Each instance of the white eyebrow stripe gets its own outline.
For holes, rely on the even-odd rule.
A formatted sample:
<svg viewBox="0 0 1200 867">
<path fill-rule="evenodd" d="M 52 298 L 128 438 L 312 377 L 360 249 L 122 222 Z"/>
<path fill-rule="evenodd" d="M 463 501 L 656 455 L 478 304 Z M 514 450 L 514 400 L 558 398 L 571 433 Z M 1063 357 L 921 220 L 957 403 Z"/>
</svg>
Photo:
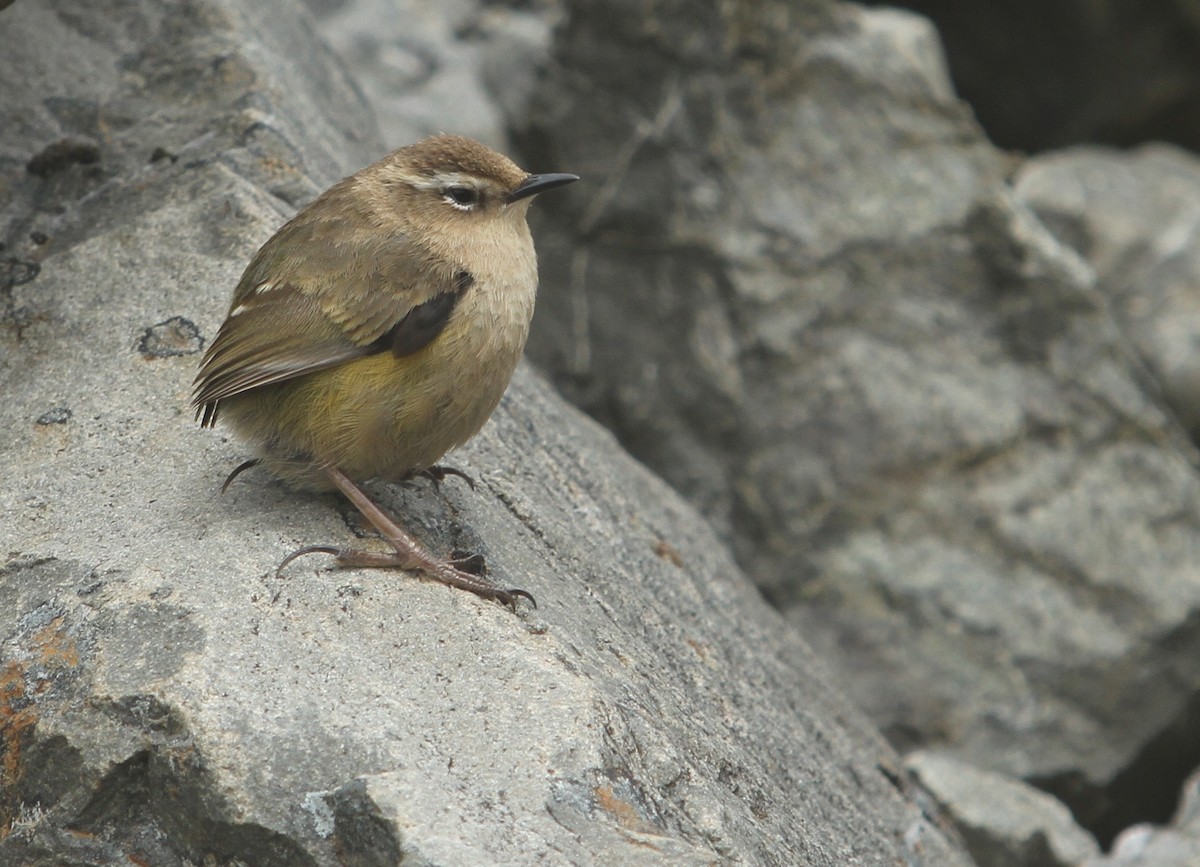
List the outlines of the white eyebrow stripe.
<svg viewBox="0 0 1200 867">
<path fill-rule="evenodd" d="M 422 177 L 411 182 L 415 189 L 439 191 L 448 186 L 459 185 L 477 188 L 481 187 L 481 180 L 474 175 L 457 172 L 438 173 L 430 177 Z"/>
</svg>

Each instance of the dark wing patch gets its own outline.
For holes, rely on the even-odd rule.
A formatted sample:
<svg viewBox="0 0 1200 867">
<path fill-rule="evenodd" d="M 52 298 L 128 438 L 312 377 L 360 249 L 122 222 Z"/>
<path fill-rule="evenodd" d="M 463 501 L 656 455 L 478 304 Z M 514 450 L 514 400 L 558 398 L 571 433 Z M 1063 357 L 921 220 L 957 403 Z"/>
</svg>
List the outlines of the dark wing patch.
<svg viewBox="0 0 1200 867">
<path fill-rule="evenodd" d="M 403 357 L 417 352 L 429 345 L 444 329 L 458 302 L 474 281 L 471 275 L 466 271 L 456 274 L 454 283 L 455 291 L 440 294 L 416 306 L 386 334 L 377 341 L 375 345 L 379 351 L 389 350 L 397 357 Z"/>
</svg>

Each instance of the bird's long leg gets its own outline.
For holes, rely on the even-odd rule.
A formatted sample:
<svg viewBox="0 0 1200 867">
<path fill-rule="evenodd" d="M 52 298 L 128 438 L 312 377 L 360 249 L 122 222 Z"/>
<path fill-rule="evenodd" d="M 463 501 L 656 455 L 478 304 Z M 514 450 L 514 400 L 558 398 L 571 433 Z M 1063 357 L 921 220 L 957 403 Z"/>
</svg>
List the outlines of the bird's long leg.
<svg viewBox="0 0 1200 867">
<path fill-rule="evenodd" d="M 517 598 L 527 598 L 536 608 L 536 601 L 524 590 L 500 588 L 481 576 L 472 574 L 457 568 L 453 562 L 437 558 L 403 529 L 379 507 L 352 481 L 335 467 L 327 465 L 325 471 L 330 480 L 384 537 L 394 549 L 394 553 L 383 553 L 323 546 L 307 546 L 288 556 L 280 565 L 280 570 L 297 557 L 316 552 L 334 554 L 338 567 L 397 568 L 420 571 L 432 578 L 455 587 L 469 591 L 485 599 L 493 599 L 515 610 Z"/>
</svg>

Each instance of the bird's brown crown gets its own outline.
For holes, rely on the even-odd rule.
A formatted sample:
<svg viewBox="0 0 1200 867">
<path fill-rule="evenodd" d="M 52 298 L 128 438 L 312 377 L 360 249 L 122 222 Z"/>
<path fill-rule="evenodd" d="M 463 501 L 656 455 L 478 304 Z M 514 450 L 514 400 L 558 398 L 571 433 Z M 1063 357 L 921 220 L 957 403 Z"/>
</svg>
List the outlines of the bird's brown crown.
<svg viewBox="0 0 1200 867">
<path fill-rule="evenodd" d="M 424 139 L 394 152 L 393 156 L 419 175 L 428 178 L 460 173 L 495 181 L 507 189 L 514 189 L 527 177 L 527 173 L 503 155 L 471 139 L 456 135 L 444 134 Z"/>
</svg>

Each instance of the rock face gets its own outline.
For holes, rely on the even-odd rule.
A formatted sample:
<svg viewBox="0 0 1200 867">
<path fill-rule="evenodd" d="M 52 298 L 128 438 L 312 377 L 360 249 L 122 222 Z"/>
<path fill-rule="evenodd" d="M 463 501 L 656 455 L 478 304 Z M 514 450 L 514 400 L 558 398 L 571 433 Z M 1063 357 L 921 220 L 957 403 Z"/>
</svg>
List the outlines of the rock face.
<svg viewBox="0 0 1200 867">
<path fill-rule="evenodd" d="M 385 144 L 395 148 L 425 136 L 447 131 L 475 138 L 501 150 L 507 150 L 507 116 L 524 114 L 538 68 L 550 50 L 552 29 L 565 10 L 555 3 L 482 3 L 477 0 L 440 0 L 436 4 L 418 0 L 305 0 L 318 18 L 320 31 L 354 75 L 373 110 Z"/>
<path fill-rule="evenodd" d="M 1096 271 L 1098 288 L 1109 298 L 1117 320 L 1162 389 L 1164 398 L 1194 439 L 1200 438 L 1200 303 L 1200 167 L 1200 158 L 1179 149 L 1162 145 L 1149 145 L 1131 153 L 1084 146 L 1039 157 L 1021 167 L 1015 190 L 1062 242 L 1078 252 Z"/>
<path fill-rule="evenodd" d="M 990 146 L 949 91 L 929 25 L 909 15 L 808 3 L 761 2 L 723 6 L 575 1 L 517 141 L 541 163 L 569 166 L 592 183 L 541 212 L 545 286 L 531 351 L 559 385 L 708 515 L 749 573 L 837 672 L 841 683 L 899 747 L 932 745 L 983 768 L 1031 781 L 1065 799 L 1077 816 L 1106 839 L 1138 816 L 1168 817 L 1181 771 L 1195 764 L 1195 697 L 1200 689 L 1200 492 L 1193 448 L 1115 323 L 1090 267 L 1015 198 L 1005 179 L 1013 166 Z"/>
<path fill-rule="evenodd" d="M 520 614 L 400 573 L 329 572 L 311 560 L 274 574 L 281 556 L 302 543 L 348 541 L 358 526 L 337 516 L 336 501 L 295 495 L 249 473 L 220 498 L 219 481 L 245 454 L 236 442 L 197 428 L 185 408 L 198 354 L 214 332 L 245 260 L 297 204 L 381 151 L 354 91 L 316 39 L 301 8 L 285 2 L 77 3 L 55 0 L 6 8 L 0 80 L 10 84 L 0 115 L 0 219 L 5 247 L 0 299 L 0 459 L 5 467 L 0 526 L 0 864 L 611 864 L 968 865 L 969 859 L 920 806 L 892 752 L 836 690 L 796 632 L 767 607 L 699 515 L 532 374 L 523 370 L 491 426 L 453 462 L 476 477 L 480 490 L 380 489 L 379 495 L 438 550 L 482 550 L 495 576 L 535 594 L 541 607 Z"/>
<path fill-rule="evenodd" d="M 1096 271 L 1098 288 L 1108 299 L 1115 318 L 1151 374 L 1166 403 L 1195 440 L 1200 434 L 1200 366 L 1196 351 L 1200 337 L 1200 158 L 1173 147 L 1153 144 L 1128 153 L 1086 146 L 1039 157 L 1024 165 L 1016 178 L 1016 192 L 1060 239 L 1085 258 Z M 1141 789 L 1154 800 L 1153 810 L 1129 818 L 1164 818 L 1174 801 L 1169 789 L 1200 762 L 1200 748 L 1193 733 L 1200 717 L 1200 704 L 1193 694 L 1174 725 L 1150 743 L 1131 771 L 1129 789 Z M 1198 861 L 1196 775 L 1184 787 L 1184 799 L 1169 830 L 1160 831 L 1141 824 L 1123 832 L 1115 844 L 1112 860 L 1098 859 L 1096 864 L 1183 865 Z M 1194 652 L 1188 644 L 1180 652 Z"/>
<path fill-rule="evenodd" d="M 1067 808 L 1053 797 L 1032 787 L 998 774 L 988 772 L 933 752 L 916 751 L 905 758 L 905 764 L 943 807 L 962 833 L 964 841 L 979 867 L 1015 867 L 1021 865 L 1048 867 L 1074 867 L 1100 854 L 1095 839 L 1076 824 Z"/>
</svg>

